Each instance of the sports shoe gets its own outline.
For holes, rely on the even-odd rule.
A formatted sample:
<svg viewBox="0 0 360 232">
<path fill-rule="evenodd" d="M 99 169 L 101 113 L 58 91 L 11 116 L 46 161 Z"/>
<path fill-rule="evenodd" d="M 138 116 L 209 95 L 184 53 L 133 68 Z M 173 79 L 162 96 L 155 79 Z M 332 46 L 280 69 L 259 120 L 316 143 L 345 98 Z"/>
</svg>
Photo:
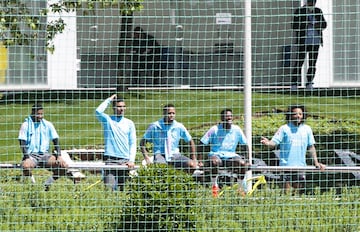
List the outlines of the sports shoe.
<svg viewBox="0 0 360 232">
<path fill-rule="evenodd" d="M 45 190 L 45 191 L 49 191 L 50 187 L 54 181 L 55 181 L 53 177 L 52 176 L 50 177 L 46 180 L 44 184 Z"/>
<path fill-rule="evenodd" d="M 307 83 L 306 86 L 307 91 L 308 90 L 312 90 L 313 88 L 313 83 Z"/>
<path fill-rule="evenodd" d="M 296 85 L 291 85 L 290 90 L 292 91 L 296 91 L 298 88 L 298 86 Z"/>
<path fill-rule="evenodd" d="M 219 191 L 220 189 L 215 183 L 212 187 L 212 194 L 214 198 L 217 198 L 219 195 Z"/>
</svg>

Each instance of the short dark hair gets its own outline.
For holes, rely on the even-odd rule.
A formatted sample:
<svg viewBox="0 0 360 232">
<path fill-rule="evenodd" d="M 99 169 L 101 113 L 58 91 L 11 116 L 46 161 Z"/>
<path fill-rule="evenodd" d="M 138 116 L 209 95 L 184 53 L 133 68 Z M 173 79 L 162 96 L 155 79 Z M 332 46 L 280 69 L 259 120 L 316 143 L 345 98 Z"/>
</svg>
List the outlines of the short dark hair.
<svg viewBox="0 0 360 232">
<path fill-rule="evenodd" d="M 224 109 L 223 109 L 220 114 L 220 117 L 223 118 L 226 114 L 226 112 L 231 112 L 232 114 L 232 109 L 228 108 Z"/>
<path fill-rule="evenodd" d="M 308 0 L 305 2 L 310 3 L 311 3 L 315 5 L 316 4 L 316 0 Z"/>
<path fill-rule="evenodd" d="M 139 27 L 135 27 L 134 30 L 134 32 L 138 32 L 139 33 L 143 32 L 143 28 L 142 28 L 138 26 Z"/>
<path fill-rule="evenodd" d="M 125 98 L 119 97 L 117 98 L 115 98 L 112 102 L 113 107 L 115 107 L 118 102 L 125 102 L 124 99 Z"/>
<path fill-rule="evenodd" d="M 31 113 L 33 115 L 35 115 L 37 111 L 44 109 L 43 108 L 42 104 L 40 103 L 36 103 L 32 106 Z"/>
<path fill-rule="evenodd" d="M 168 108 L 175 108 L 174 104 L 168 103 L 170 104 L 166 104 L 163 108 L 163 114 L 165 114 L 165 112 L 166 112 Z"/>
<path fill-rule="evenodd" d="M 300 108 L 303 112 L 303 121 L 302 119 L 303 123 L 306 118 L 306 114 L 305 107 L 302 105 L 290 105 L 288 108 L 288 109 L 285 115 L 286 117 L 286 121 L 289 122 L 291 121 L 291 115 L 293 114 L 293 110 L 297 108 Z"/>
</svg>

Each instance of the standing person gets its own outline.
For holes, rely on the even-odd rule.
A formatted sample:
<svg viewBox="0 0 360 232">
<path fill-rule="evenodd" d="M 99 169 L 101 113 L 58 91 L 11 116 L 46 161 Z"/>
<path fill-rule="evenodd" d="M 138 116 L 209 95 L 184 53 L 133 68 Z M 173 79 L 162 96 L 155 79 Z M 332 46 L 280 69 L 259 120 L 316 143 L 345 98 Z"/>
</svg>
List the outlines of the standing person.
<svg viewBox="0 0 360 232">
<path fill-rule="evenodd" d="M 202 166 L 202 163 L 198 163 L 196 155 L 196 149 L 195 144 L 191 136 L 187 130 L 182 123 L 177 122 L 175 119 L 176 112 L 174 104 L 169 104 L 164 106 L 163 111 L 163 118 L 157 121 L 150 124 L 142 138 L 140 144 L 141 151 L 147 164 L 151 163 L 148 151 L 146 147 L 146 143 L 152 143 L 153 145 L 154 163 L 166 163 L 171 165 L 177 168 L 181 168 L 186 170 L 190 173 L 199 166 Z M 190 144 L 191 154 L 192 158 L 187 157 L 181 154 L 179 148 L 179 144 L 181 138 L 186 142 Z"/>
<path fill-rule="evenodd" d="M 307 150 L 312 157 L 315 165 L 324 171 L 325 165 L 318 162 L 315 146 L 315 141 L 312 130 L 309 126 L 304 123 L 306 116 L 306 112 L 304 106 L 299 106 L 295 105 L 293 106 L 289 106 L 288 111 L 286 114 L 286 124 L 280 127 L 271 140 L 264 137 L 261 138 L 261 143 L 273 149 L 278 145 L 280 146 L 280 166 L 306 166 L 306 156 Z M 288 193 L 292 187 L 295 189 L 304 188 L 303 183 L 305 180 L 305 173 L 301 172 L 291 172 L 289 173 L 285 173 L 283 177 L 284 182 L 284 188 Z"/>
<path fill-rule="evenodd" d="M 32 106 L 31 113 L 22 124 L 19 133 L 18 138 L 23 156 L 22 162 L 23 174 L 25 176 L 30 177 L 32 182 L 35 183 L 35 179 L 32 175 L 31 169 L 38 167 L 44 167 L 49 169 L 53 172 L 53 176 L 46 180 L 45 185 L 45 190 L 47 191 L 52 183 L 61 176 L 65 176 L 66 172 L 65 169 L 68 165 L 64 161 L 61 156 L 61 152 L 59 140 L 59 136 L 54 126 L 51 122 L 44 119 L 44 110 L 41 104 L 37 103 Z M 50 154 L 50 142 L 53 141 L 54 150 L 54 154 Z"/>
<path fill-rule="evenodd" d="M 122 190 L 129 173 L 128 169 L 132 169 L 135 165 L 136 149 L 136 130 L 133 121 L 124 117 L 126 106 L 124 99 L 118 98 L 116 94 L 114 94 L 101 103 L 96 110 L 96 116 L 103 126 L 105 150 L 103 158 L 106 165 L 125 165 L 129 168 L 125 170 L 104 170 L 104 182 L 106 186 L 116 191 L 118 187 Z M 110 116 L 104 112 L 111 103 L 112 105 L 114 115 Z"/>
<path fill-rule="evenodd" d="M 147 33 L 140 27 L 136 27 L 133 32 L 132 53 L 132 85 L 146 84 L 146 78 L 150 76 L 152 79 L 154 84 L 159 84 L 159 71 L 160 67 L 161 51 L 160 44 L 155 40 L 154 36 Z"/>
<path fill-rule="evenodd" d="M 306 0 L 306 4 L 302 7 L 295 10 L 293 18 L 292 27 L 295 33 L 295 35 L 297 50 L 295 58 L 294 67 L 292 72 L 291 89 L 296 90 L 301 81 L 301 71 L 305 58 L 308 53 L 308 64 L 306 89 L 313 89 L 313 80 L 315 75 L 316 69 L 316 64 L 319 52 L 319 47 L 323 45 L 323 31 L 327 26 L 322 10 L 316 7 L 315 8 L 316 0 Z"/>
<path fill-rule="evenodd" d="M 233 114 L 231 109 L 223 109 L 220 114 L 221 122 L 218 124 L 211 127 L 204 135 L 201 139 L 199 148 L 202 150 L 198 153 L 201 160 L 204 152 L 204 145 L 210 145 L 210 151 L 208 154 L 212 175 L 211 177 L 213 189 L 213 194 L 216 198 L 219 190 L 219 187 L 216 181 L 216 176 L 218 172 L 218 167 L 229 167 L 233 173 L 242 174 L 246 173 L 244 167 L 250 164 L 243 159 L 242 159 L 240 155 L 236 153 L 238 145 L 245 145 L 246 149 L 246 153 L 248 153 L 248 149 L 246 137 L 238 125 L 233 125 Z M 242 188 L 238 189 L 242 192 L 244 192 Z M 240 181 L 240 178 L 237 180 Z"/>
</svg>

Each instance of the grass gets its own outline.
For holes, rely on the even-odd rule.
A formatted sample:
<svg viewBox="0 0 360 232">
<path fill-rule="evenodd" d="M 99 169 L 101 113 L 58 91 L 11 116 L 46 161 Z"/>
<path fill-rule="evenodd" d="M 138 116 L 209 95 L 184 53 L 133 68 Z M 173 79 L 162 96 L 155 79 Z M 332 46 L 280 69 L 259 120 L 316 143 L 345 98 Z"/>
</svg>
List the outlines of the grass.
<svg viewBox="0 0 360 232">
<path fill-rule="evenodd" d="M 229 189 L 219 198 L 212 197 L 210 188 L 199 186 L 190 201 L 195 211 L 196 231 L 305 231 L 359 231 L 360 227 L 358 218 L 360 205 L 358 199 L 360 192 L 358 185 L 343 189 L 340 195 L 332 191 L 322 193 L 316 189 L 312 195 L 293 196 L 285 194 L 270 183 L 257 190 L 251 196 L 241 197 L 235 189 Z M 75 185 L 69 179 L 61 178 L 55 182 L 48 193 L 43 190 L 43 182 L 49 174 L 46 170 L 35 170 L 37 184 L 28 184 L 13 177 L 20 175 L 19 171 L 1 170 L 0 175 L 0 231 L 113 231 L 116 226 L 120 232 L 121 216 L 131 208 L 125 204 L 130 201 L 130 197 L 137 193 L 136 191 L 114 192 L 106 190 L 101 182 L 97 184 L 101 178 L 97 175 L 88 174 L 86 179 Z M 167 191 L 158 191 L 164 201 L 152 201 L 153 198 L 143 199 L 142 204 L 132 206 L 134 212 L 138 209 L 144 211 L 149 210 L 150 214 L 145 214 L 149 220 L 152 213 L 156 219 L 157 213 L 151 211 L 152 207 L 172 210 L 179 205 L 172 205 L 166 202 L 174 201 L 174 196 L 179 201 L 183 201 L 186 192 L 179 188 L 175 196 L 167 195 Z M 147 185 L 134 179 L 134 184 L 140 184 L 139 189 L 153 189 L 156 196 L 154 184 Z M 170 186 L 179 186 L 171 182 L 166 182 L 168 176 L 162 180 Z M 147 195 L 147 191 L 139 190 L 138 194 Z M 169 213 L 170 223 L 174 221 Z M 140 223 L 133 220 L 133 224 Z M 143 213 L 136 216 L 144 216 Z M 161 179 L 162 175 L 156 178 Z M 189 215 L 182 215 L 193 218 Z M 165 205 L 157 205 L 161 203 Z"/>
<path fill-rule="evenodd" d="M 128 106 L 126 116 L 134 121 L 136 126 L 138 139 L 142 136 L 150 122 L 160 119 L 162 107 L 169 102 L 175 104 L 177 111 L 177 120 L 183 123 L 194 137 L 199 137 L 212 125 L 219 121 L 219 112 L 224 108 L 232 108 L 236 118 L 235 123 L 243 126 L 244 98 L 243 92 L 233 91 L 209 91 L 186 90 L 182 91 L 146 91 L 136 94 L 124 94 Z M 44 103 L 45 111 L 45 118 L 53 122 L 60 136 L 61 145 L 63 149 L 91 147 L 101 147 L 103 143 L 103 134 L 101 126 L 95 117 L 94 111 L 103 99 L 82 99 L 57 99 Z M 357 110 L 359 105 L 358 97 L 333 97 L 288 95 L 261 93 L 252 93 L 252 111 L 254 115 L 275 110 L 285 110 L 289 104 L 304 104 L 312 115 L 324 117 L 330 120 L 351 120 L 356 121 L 358 114 Z M 0 120 L 0 130 L 2 134 L 0 141 L 0 161 L 17 162 L 22 158 L 17 138 L 20 125 L 29 114 L 32 103 L 19 103 L 6 103 L 0 106 L 2 116 Z M 262 124 L 259 128 L 268 128 L 270 135 L 277 129 L 273 123 L 269 123 L 258 118 L 256 123 Z M 284 122 L 282 116 L 275 119 L 277 124 Z M 47 99 L 37 99 L 42 102 Z M 359 124 L 353 124 L 358 129 Z M 112 113 L 109 108 L 108 113 Z"/>
</svg>

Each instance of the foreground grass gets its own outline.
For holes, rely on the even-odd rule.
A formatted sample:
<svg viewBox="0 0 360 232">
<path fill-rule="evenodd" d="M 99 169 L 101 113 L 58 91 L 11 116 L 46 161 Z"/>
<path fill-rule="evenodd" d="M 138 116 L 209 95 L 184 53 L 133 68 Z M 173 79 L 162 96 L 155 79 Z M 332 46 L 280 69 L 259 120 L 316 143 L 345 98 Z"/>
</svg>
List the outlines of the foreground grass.
<svg viewBox="0 0 360 232">
<path fill-rule="evenodd" d="M 210 188 L 199 185 L 194 198 L 190 201 L 196 208 L 196 231 L 305 231 L 359 231 L 360 227 L 359 219 L 360 205 L 358 198 L 360 191 L 359 187 L 344 188 L 341 194 L 337 194 L 333 191 L 322 193 L 316 191 L 311 195 L 296 196 L 284 195 L 281 190 L 273 186 L 266 186 L 254 192 L 252 196 L 241 197 L 235 189 L 230 188 L 219 198 L 212 197 Z M 42 184 L 49 174 L 47 171 L 36 170 L 37 183 L 32 185 L 16 178 L 20 173 L 16 171 L 1 172 L 0 185 L 1 192 L 0 197 L 0 231 L 122 231 L 122 215 L 125 210 L 125 205 L 131 195 L 129 192 L 114 192 L 106 190 L 102 184 L 100 176 L 88 174 L 86 179 L 80 183 L 75 185 L 68 179 L 62 178 L 57 181 L 48 192 L 44 192 Z M 176 195 L 177 199 L 182 197 L 181 189 Z M 166 198 L 166 192 L 160 192 L 161 196 Z M 140 205 L 135 205 L 131 207 L 145 207 Z M 153 199 L 143 199 L 149 202 Z"/>
</svg>

